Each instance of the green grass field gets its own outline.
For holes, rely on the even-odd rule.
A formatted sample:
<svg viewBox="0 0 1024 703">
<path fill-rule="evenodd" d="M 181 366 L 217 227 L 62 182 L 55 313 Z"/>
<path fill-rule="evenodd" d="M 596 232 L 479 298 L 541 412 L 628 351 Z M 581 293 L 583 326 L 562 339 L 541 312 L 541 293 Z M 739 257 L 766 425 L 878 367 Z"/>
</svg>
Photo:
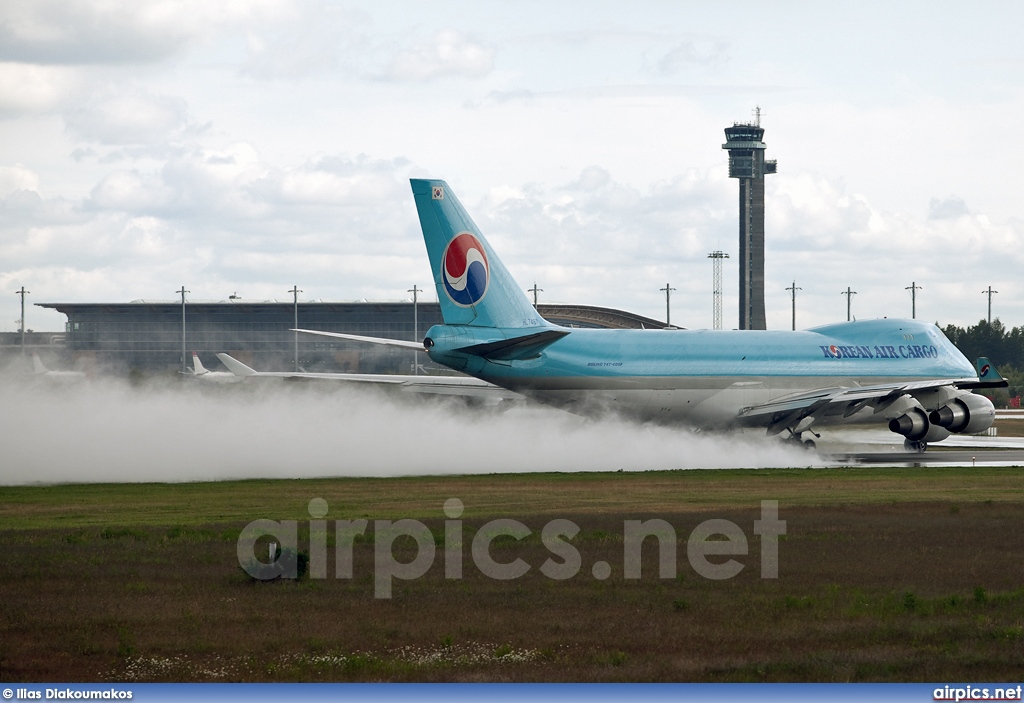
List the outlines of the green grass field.
<svg viewBox="0 0 1024 703">
<path fill-rule="evenodd" d="M 101 680 L 272 681 L 848 681 L 1016 680 L 1024 664 L 1024 473 L 1016 468 L 857 468 L 834 469 L 518 475 L 164 484 L 73 485 L 0 488 L 0 679 L 7 681 Z M 355 542 L 353 579 L 333 579 L 333 536 L 329 536 L 329 578 L 255 583 L 238 566 L 235 543 L 242 527 L 256 518 L 300 520 L 300 549 L 308 545 L 308 502 L 321 497 L 330 505 L 327 519 L 369 519 L 368 537 Z M 522 559 L 532 567 L 524 577 L 501 582 L 481 575 L 464 547 L 464 578 L 445 579 L 443 502 L 452 497 L 463 500 L 466 542 L 491 518 L 515 518 L 533 530 L 525 540 L 499 539 L 491 549 L 496 561 Z M 391 600 L 375 599 L 373 519 L 421 519 L 434 533 L 439 555 L 420 579 L 396 582 Z M 744 567 L 737 577 L 717 582 L 700 576 L 687 560 L 686 539 L 697 524 L 711 517 L 733 520 L 746 534 L 750 553 L 735 557 Z M 664 518 L 678 533 L 676 574 L 659 579 L 655 539 L 644 542 L 642 579 L 623 578 L 623 520 Z M 576 577 L 554 582 L 538 570 L 550 555 L 538 535 L 553 518 L 571 519 L 582 529 L 572 542 L 583 558 Z M 779 579 L 760 579 L 760 541 L 753 531 L 761 500 L 777 500 L 788 529 L 779 546 Z M 397 560 L 411 561 L 415 544 L 406 537 L 394 543 Z M 590 571 L 597 560 L 611 565 L 611 577 L 599 581 Z"/>
</svg>

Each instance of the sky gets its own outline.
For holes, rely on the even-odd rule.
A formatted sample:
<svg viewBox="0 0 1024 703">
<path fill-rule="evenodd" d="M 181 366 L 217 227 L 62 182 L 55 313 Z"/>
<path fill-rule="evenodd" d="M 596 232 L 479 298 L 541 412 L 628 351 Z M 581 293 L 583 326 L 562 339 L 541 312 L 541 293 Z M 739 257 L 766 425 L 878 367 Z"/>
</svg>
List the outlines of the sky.
<svg viewBox="0 0 1024 703">
<path fill-rule="evenodd" d="M 728 179 L 723 129 L 761 109 L 767 152 L 780 166 L 766 181 L 766 304 L 769 329 L 790 328 L 790 287 L 795 281 L 798 329 L 845 319 L 847 286 L 856 318 L 910 317 L 910 285 L 917 285 L 917 317 L 943 324 L 973 325 L 986 314 L 985 288 L 993 287 L 993 316 L 1012 326 L 1024 325 L 1024 217 L 1019 213 L 1024 141 L 1008 128 L 1024 116 L 1024 4 L 1017 2 L 527 2 L 322 2 L 318 0 L 4 0 L 0 13 L 0 331 L 18 329 L 20 286 L 31 303 L 171 300 L 183 285 L 194 299 L 280 299 L 296 284 L 303 300 L 404 300 L 413 286 L 433 288 L 408 181 L 409 177 L 445 178 L 522 288 L 541 287 L 541 302 L 603 305 L 664 319 L 666 282 L 672 284 L 672 323 L 689 328 L 712 327 L 712 250 L 725 250 L 723 319 L 727 329 L 737 326 L 738 181 Z M 62 330 L 64 315 L 30 305 L 27 328 Z"/>
</svg>

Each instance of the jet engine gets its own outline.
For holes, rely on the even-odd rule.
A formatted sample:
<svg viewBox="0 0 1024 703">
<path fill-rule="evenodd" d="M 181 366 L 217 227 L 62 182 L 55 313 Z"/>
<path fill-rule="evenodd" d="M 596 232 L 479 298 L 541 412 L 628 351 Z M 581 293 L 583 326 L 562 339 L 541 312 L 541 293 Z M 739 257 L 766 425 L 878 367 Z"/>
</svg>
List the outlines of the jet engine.
<svg viewBox="0 0 1024 703">
<path fill-rule="evenodd" d="M 889 429 L 893 432 L 903 435 L 909 440 L 916 441 L 922 440 L 928 432 L 931 423 L 921 408 L 912 408 L 906 413 L 889 421 Z"/>
<path fill-rule="evenodd" d="M 965 393 L 930 413 L 929 418 L 930 422 L 955 433 L 977 434 L 986 430 L 994 423 L 995 412 L 993 404 L 988 398 L 971 393 Z"/>
<path fill-rule="evenodd" d="M 889 427 L 891 431 L 902 435 L 912 442 L 924 442 L 924 443 L 941 441 L 949 436 L 949 431 L 945 428 L 929 421 L 929 417 L 921 407 L 913 407 L 902 415 L 889 421 Z"/>
</svg>

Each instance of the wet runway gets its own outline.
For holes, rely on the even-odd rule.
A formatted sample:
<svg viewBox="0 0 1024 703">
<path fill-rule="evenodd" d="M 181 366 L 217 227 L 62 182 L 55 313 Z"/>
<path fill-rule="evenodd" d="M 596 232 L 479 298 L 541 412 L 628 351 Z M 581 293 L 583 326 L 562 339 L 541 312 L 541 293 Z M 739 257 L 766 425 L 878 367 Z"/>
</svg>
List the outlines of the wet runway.
<svg viewBox="0 0 1024 703">
<path fill-rule="evenodd" d="M 923 453 L 893 452 L 865 452 L 827 455 L 827 459 L 834 460 L 839 463 L 848 463 L 866 465 L 944 466 L 1024 466 L 1024 449 L 1016 448 L 1004 448 L 977 450 L 957 448 L 958 449 L 931 449 Z"/>
<path fill-rule="evenodd" d="M 925 453 L 907 452 L 900 443 L 893 442 L 891 433 L 878 430 L 854 430 L 834 434 L 819 444 L 819 454 L 827 461 L 841 464 L 923 466 L 1024 466 L 1024 437 L 973 436 L 956 436 L 931 445 Z"/>
</svg>

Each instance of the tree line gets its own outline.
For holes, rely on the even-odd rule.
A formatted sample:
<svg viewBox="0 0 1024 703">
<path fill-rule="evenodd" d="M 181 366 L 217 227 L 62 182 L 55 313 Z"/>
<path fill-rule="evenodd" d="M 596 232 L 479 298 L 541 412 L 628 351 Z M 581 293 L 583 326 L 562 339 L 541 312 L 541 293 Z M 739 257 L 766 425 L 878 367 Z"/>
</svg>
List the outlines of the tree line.
<svg viewBox="0 0 1024 703">
<path fill-rule="evenodd" d="M 1008 328 L 998 319 L 989 322 L 983 319 L 976 325 L 965 328 L 950 324 L 941 329 L 948 339 L 972 362 L 983 356 L 995 365 L 1002 376 L 1011 383 L 1008 389 L 998 391 L 994 394 L 997 405 L 1008 405 L 1010 398 L 1019 397 L 1024 393 L 1024 326 Z"/>
</svg>

